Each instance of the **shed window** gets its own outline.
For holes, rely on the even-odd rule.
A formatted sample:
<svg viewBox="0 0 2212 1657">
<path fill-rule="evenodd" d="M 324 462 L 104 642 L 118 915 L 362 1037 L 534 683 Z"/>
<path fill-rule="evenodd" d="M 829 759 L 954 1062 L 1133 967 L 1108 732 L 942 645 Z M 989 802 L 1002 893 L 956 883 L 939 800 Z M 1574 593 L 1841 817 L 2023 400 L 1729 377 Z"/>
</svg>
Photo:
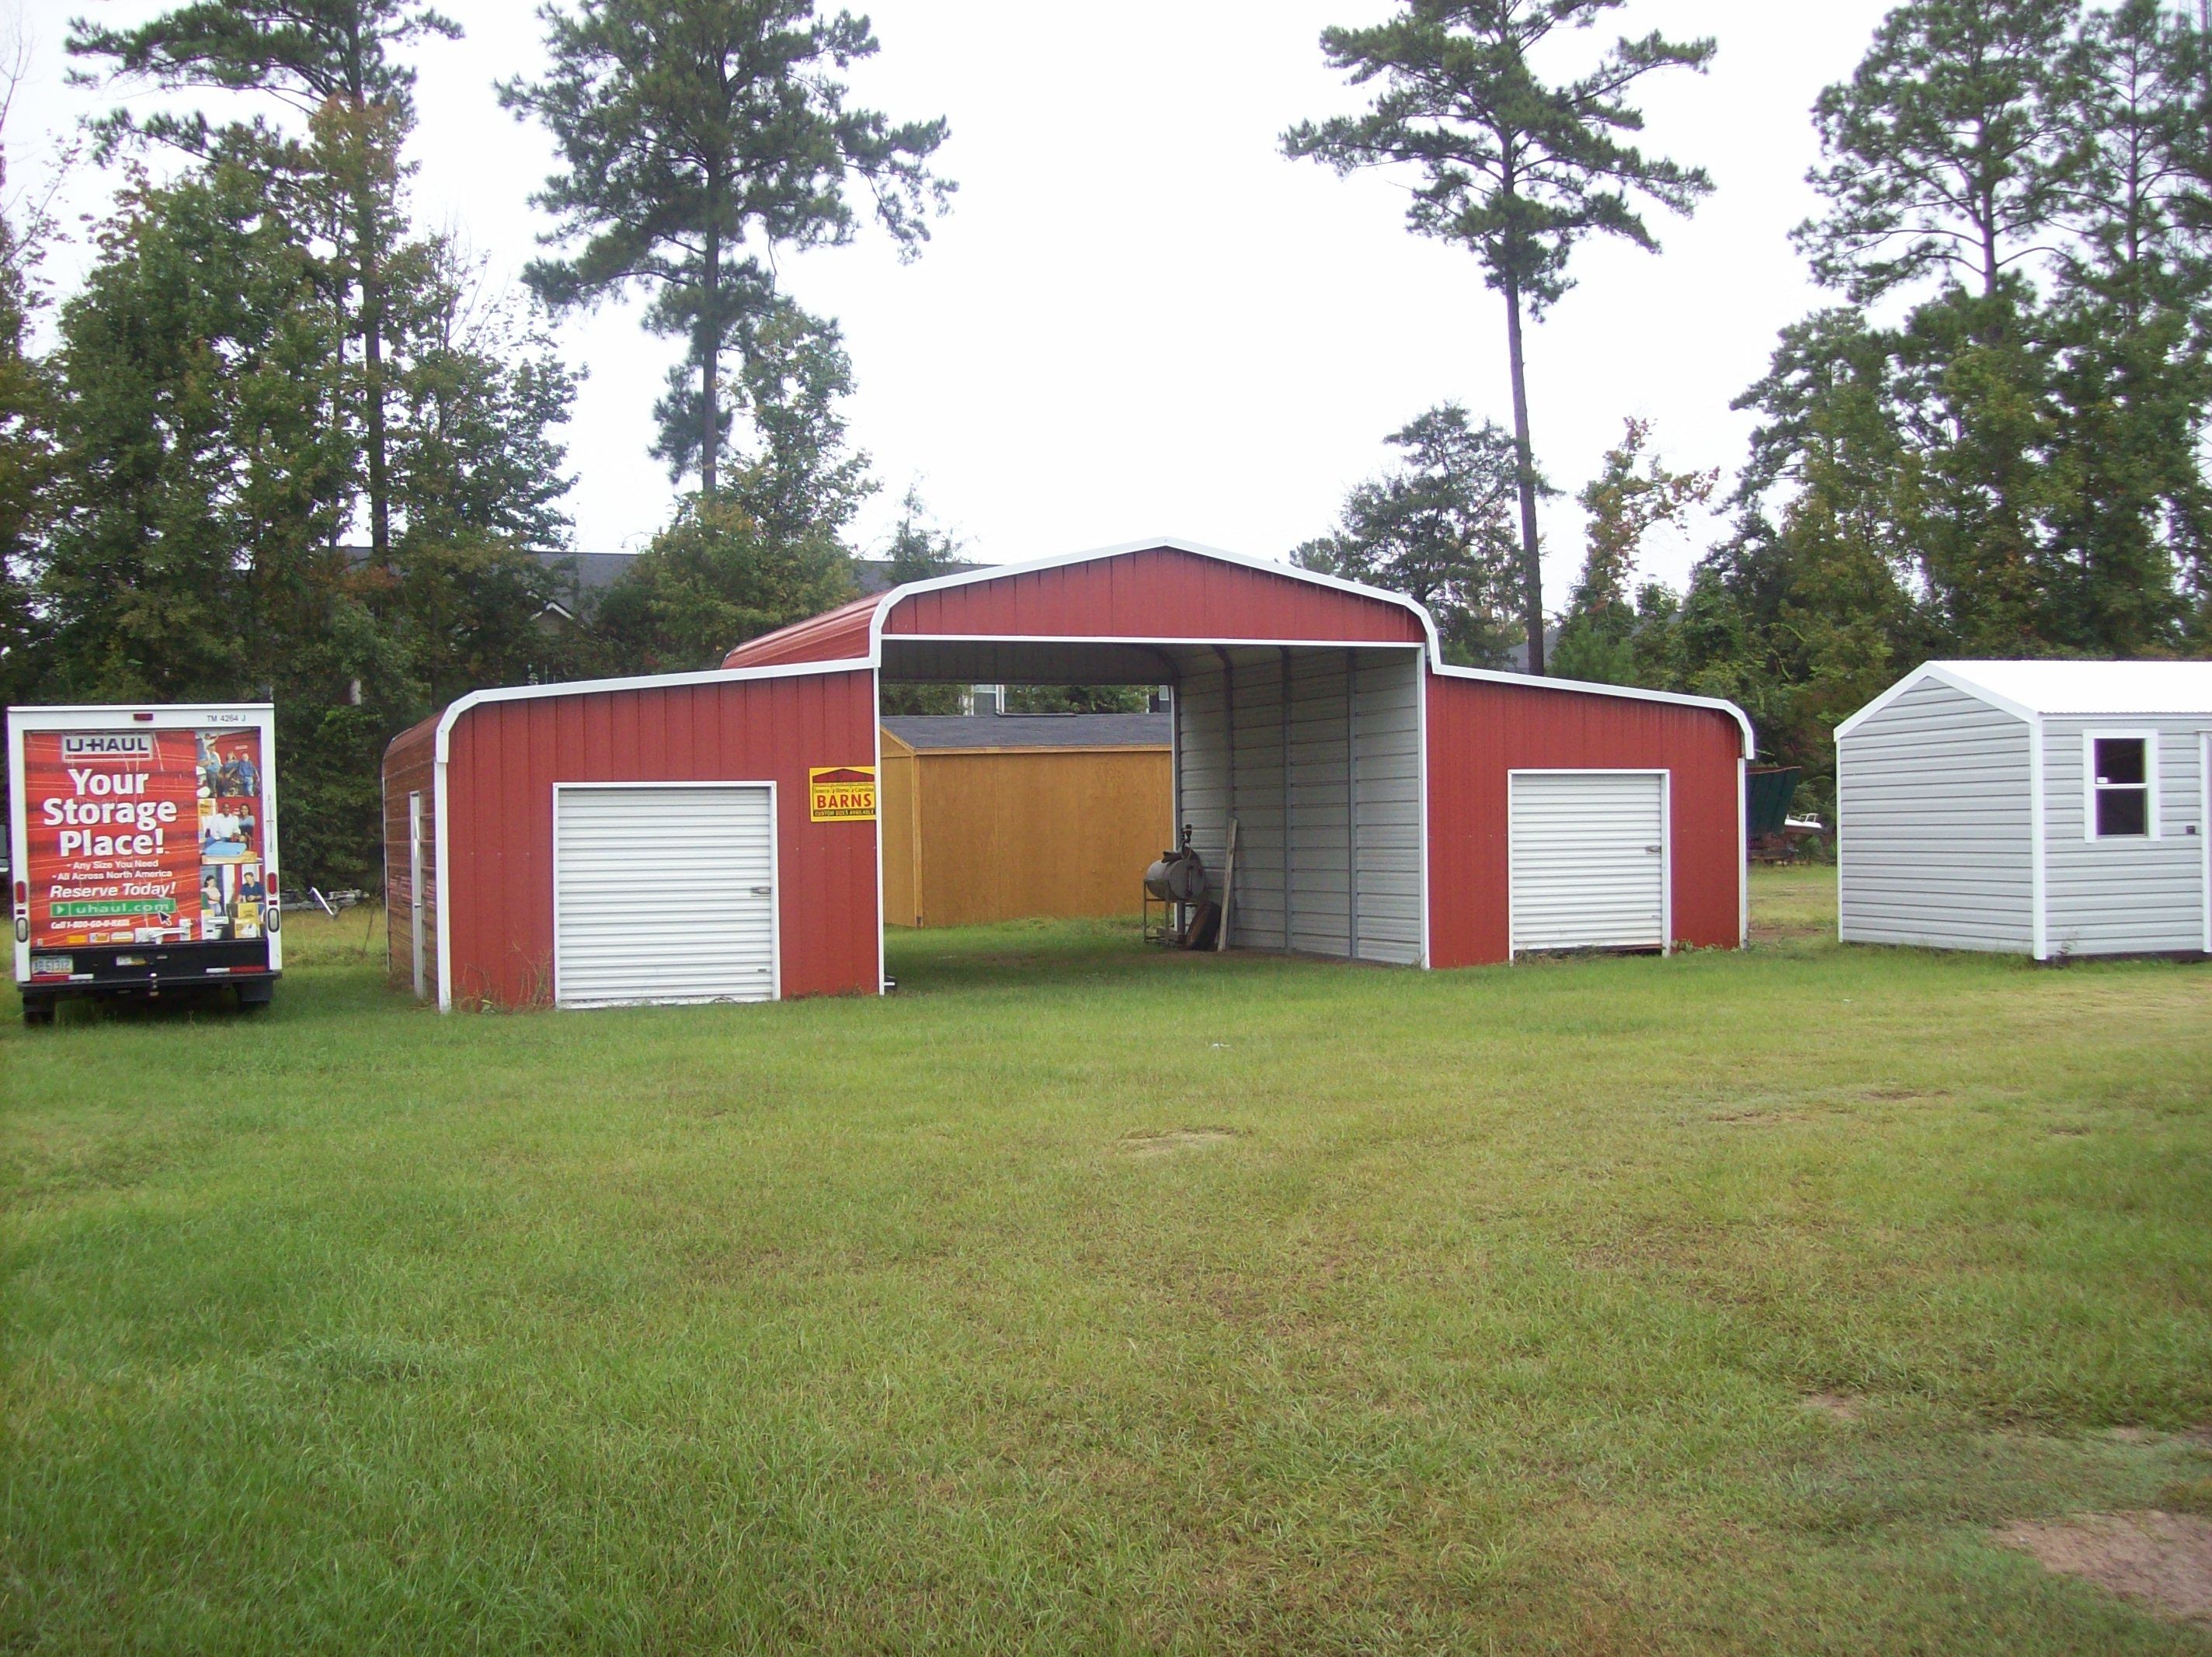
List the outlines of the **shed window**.
<svg viewBox="0 0 2212 1657">
<path fill-rule="evenodd" d="M 2148 739 L 2141 736 L 2093 737 L 2094 837 L 2098 839 L 2147 837 L 2150 834 L 2151 815 Z"/>
</svg>

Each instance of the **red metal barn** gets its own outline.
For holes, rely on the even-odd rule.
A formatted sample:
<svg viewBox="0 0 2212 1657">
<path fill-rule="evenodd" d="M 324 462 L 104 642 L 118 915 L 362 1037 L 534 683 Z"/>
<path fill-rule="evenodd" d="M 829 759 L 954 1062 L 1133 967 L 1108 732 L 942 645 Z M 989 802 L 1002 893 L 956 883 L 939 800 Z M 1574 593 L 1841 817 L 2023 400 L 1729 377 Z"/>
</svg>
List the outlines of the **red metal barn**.
<svg viewBox="0 0 2212 1657">
<path fill-rule="evenodd" d="M 734 999 L 880 989 L 881 871 L 872 796 L 879 680 L 1172 685 L 1176 810 L 1218 882 L 1236 822 L 1232 944 L 1434 968 L 1503 961 L 1534 950 L 1737 945 L 1745 925 L 1742 774 L 1752 732 L 1741 711 L 1723 701 L 1449 667 L 1425 610 L 1402 596 L 1174 541 L 1152 541 L 1036 563 L 969 571 L 892 590 L 743 645 L 714 672 L 477 692 L 394 740 L 384 768 L 392 977 L 444 1006 Z"/>
</svg>

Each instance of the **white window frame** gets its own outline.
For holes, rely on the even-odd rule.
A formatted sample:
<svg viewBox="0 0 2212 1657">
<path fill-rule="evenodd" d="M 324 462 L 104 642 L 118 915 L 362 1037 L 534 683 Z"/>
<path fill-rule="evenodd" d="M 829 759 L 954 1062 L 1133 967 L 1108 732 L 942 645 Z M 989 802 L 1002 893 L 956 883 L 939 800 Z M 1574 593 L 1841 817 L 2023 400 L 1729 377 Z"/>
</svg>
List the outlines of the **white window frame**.
<svg viewBox="0 0 2212 1657">
<path fill-rule="evenodd" d="M 2161 839 L 2159 732 L 2155 728 L 2093 728 L 2082 732 L 2083 803 L 2084 816 L 2083 838 L 2086 842 L 2130 845 Z M 2100 835 L 2097 827 L 2097 798 L 2099 791 L 2095 762 L 2095 744 L 2100 740 L 2142 740 L 2144 744 L 2146 809 L 2146 833 L 2142 835 Z"/>
</svg>

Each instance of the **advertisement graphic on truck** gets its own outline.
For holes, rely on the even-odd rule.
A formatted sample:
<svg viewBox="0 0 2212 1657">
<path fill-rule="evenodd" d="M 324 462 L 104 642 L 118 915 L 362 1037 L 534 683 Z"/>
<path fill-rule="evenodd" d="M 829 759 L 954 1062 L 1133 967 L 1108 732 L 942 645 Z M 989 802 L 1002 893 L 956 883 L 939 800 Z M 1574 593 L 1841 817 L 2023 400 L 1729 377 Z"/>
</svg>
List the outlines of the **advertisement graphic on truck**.
<svg viewBox="0 0 2212 1657">
<path fill-rule="evenodd" d="M 29 992 L 44 986 L 128 988 L 274 972 L 273 827 L 264 747 L 269 720 L 260 708 L 12 710 L 10 720 L 15 935 L 19 980 Z"/>
</svg>

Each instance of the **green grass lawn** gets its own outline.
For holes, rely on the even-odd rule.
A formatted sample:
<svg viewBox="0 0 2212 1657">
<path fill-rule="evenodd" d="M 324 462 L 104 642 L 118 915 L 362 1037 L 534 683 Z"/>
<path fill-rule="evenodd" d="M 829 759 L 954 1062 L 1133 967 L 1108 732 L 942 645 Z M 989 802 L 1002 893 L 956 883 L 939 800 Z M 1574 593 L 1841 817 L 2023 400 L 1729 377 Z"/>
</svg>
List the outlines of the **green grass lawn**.
<svg viewBox="0 0 2212 1657">
<path fill-rule="evenodd" d="M 1431 974 L 1146 953 L 1124 928 L 1049 923 L 896 938 L 890 1000 L 441 1018 L 386 992 L 366 917 L 288 926 L 292 967 L 265 1018 L 128 1015 L 0 1036 L 0 1647 L 11 1651 L 937 1651 L 2212 1652 L 2212 1628 L 2166 1623 L 1990 1541 L 2014 1519 L 2142 1507 L 2212 1513 L 2212 1449 L 2185 1432 L 2212 1417 L 2212 969 L 2153 962 L 2069 967 L 1838 947 L 1826 871 L 1756 875 L 1757 949 Z"/>
</svg>

